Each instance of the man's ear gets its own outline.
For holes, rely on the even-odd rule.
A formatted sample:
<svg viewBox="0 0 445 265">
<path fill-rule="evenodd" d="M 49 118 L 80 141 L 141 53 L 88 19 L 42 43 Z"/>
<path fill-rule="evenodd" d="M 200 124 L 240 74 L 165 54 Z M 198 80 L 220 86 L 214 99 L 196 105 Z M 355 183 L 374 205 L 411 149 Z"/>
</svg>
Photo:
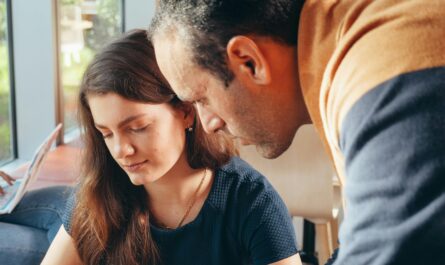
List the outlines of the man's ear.
<svg viewBox="0 0 445 265">
<path fill-rule="evenodd" d="M 268 85 L 271 81 L 271 76 L 269 64 L 259 47 L 252 39 L 245 36 L 236 36 L 231 38 L 227 45 L 226 50 L 230 67 L 235 74 L 236 75 L 243 78 L 247 78 L 259 85 Z"/>
</svg>

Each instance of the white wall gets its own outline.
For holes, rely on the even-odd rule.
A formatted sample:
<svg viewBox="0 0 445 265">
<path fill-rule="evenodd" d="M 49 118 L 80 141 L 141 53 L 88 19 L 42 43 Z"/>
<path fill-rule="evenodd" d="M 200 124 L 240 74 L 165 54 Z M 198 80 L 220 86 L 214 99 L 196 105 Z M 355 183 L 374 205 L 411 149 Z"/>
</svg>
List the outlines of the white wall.
<svg viewBox="0 0 445 265">
<path fill-rule="evenodd" d="M 154 14 L 155 6 L 155 0 L 125 0 L 125 31 L 136 28 L 147 28 L 150 22 L 150 21 Z"/>
<path fill-rule="evenodd" d="M 56 89 L 55 38 L 53 25 L 54 13 L 52 0 L 41 0 L 37 1 L 21 0 L 12 1 L 12 15 L 14 60 L 16 111 L 18 153 L 19 159 L 30 159 L 36 148 L 46 136 L 54 127 L 56 123 Z"/>
</svg>

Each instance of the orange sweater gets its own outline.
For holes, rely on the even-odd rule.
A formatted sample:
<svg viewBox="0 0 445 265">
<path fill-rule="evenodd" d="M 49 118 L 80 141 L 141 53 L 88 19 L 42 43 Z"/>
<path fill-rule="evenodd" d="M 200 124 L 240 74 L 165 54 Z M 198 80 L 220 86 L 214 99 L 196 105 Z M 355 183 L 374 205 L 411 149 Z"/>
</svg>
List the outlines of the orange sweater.
<svg viewBox="0 0 445 265">
<path fill-rule="evenodd" d="M 401 74 L 425 68 L 445 65 L 445 4 L 444 0 L 386 1 L 360 0 L 307 0 L 302 10 L 299 28 L 299 69 L 304 98 L 315 126 L 328 146 L 338 174 L 343 184 L 345 183 L 344 160 L 339 147 L 339 137 L 343 119 L 355 102 L 367 92 L 383 82 Z"/>
<path fill-rule="evenodd" d="M 445 158 L 445 0 L 307 0 L 301 11 L 298 42 L 299 72 L 303 95 L 311 117 L 332 158 L 343 187 L 346 210 L 339 234 L 341 246 L 336 265 L 366 265 L 445 264 Z"/>
</svg>

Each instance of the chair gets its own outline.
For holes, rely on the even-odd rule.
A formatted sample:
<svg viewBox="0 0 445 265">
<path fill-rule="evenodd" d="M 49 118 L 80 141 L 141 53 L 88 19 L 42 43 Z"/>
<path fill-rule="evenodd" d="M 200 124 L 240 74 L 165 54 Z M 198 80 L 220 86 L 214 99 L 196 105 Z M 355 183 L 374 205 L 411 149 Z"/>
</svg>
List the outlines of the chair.
<svg viewBox="0 0 445 265">
<path fill-rule="evenodd" d="M 314 244 L 317 244 L 318 259 L 324 263 L 338 246 L 337 242 L 338 226 L 337 218 L 341 205 L 341 191 L 339 183 L 336 179 L 332 164 L 324 149 L 318 136 L 312 126 L 304 126 L 298 132 L 291 147 L 279 158 L 271 160 L 263 158 L 256 152 L 255 147 L 243 147 L 240 151 L 241 157 L 268 178 L 283 199 L 292 217 L 305 217 L 304 225 L 303 242 L 302 250 L 309 256 L 315 251 Z"/>
</svg>

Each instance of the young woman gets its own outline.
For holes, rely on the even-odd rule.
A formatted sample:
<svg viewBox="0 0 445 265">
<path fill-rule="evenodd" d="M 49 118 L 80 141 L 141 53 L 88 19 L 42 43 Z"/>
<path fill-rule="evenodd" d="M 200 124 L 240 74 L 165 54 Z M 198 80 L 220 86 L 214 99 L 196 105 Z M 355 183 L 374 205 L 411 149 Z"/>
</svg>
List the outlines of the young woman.
<svg viewBox="0 0 445 265">
<path fill-rule="evenodd" d="M 236 152 L 230 141 L 222 135 L 210 136 L 205 134 L 195 115 L 193 107 L 180 102 L 175 96 L 157 67 L 152 46 L 143 30 L 136 30 L 109 44 L 93 61 L 85 72 L 79 98 L 80 120 L 85 142 L 85 152 L 83 176 L 75 198 L 68 203 L 66 218 L 42 264 L 179 264 L 183 265 L 238 264 L 300 264 L 292 223 L 284 203 L 266 179 L 238 158 L 231 158 Z"/>
</svg>

